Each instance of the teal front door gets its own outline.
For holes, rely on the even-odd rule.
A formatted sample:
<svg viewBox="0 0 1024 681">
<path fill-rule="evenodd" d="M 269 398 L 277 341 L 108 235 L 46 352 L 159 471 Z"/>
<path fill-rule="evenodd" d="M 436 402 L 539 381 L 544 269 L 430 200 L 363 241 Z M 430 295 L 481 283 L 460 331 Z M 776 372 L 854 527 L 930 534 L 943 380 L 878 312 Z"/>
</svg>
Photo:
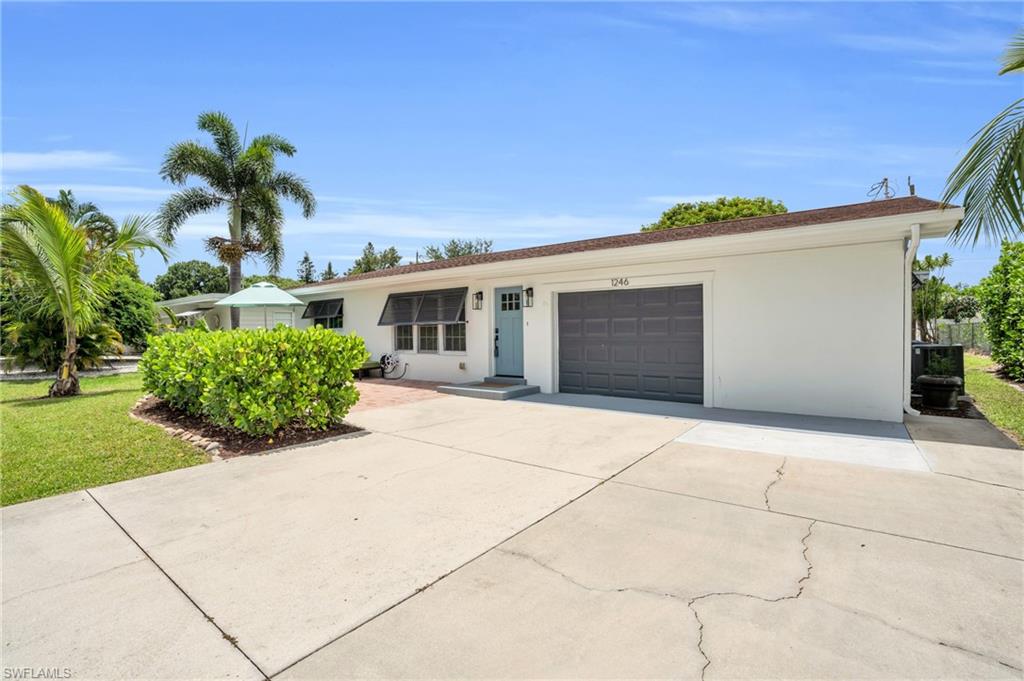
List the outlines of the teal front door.
<svg viewBox="0 0 1024 681">
<path fill-rule="evenodd" d="M 495 374 L 500 376 L 523 377 L 523 330 L 522 303 L 523 291 L 520 286 L 495 289 L 495 329 L 494 340 Z"/>
</svg>

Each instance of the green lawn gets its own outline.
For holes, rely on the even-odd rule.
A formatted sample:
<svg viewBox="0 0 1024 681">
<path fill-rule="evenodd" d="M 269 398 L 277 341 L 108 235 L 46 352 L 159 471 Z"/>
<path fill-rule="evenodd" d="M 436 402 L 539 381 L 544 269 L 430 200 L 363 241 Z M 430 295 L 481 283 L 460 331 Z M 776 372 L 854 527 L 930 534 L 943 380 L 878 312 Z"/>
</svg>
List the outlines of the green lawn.
<svg viewBox="0 0 1024 681">
<path fill-rule="evenodd" d="M 986 356 L 965 353 L 965 370 L 966 390 L 975 400 L 978 407 L 992 423 L 1016 436 L 1018 442 L 1024 443 L 1024 393 L 1005 382 L 992 373 L 997 366 Z"/>
<path fill-rule="evenodd" d="M 50 381 L 0 383 L 0 506 L 203 463 L 208 458 L 183 442 L 168 436 L 162 429 L 132 419 L 127 413 L 143 392 L 139 374 L 116 375 L 82 379 L 82 395 L 74 398 L 38 399 L 46 394 Z"/>
</svg>

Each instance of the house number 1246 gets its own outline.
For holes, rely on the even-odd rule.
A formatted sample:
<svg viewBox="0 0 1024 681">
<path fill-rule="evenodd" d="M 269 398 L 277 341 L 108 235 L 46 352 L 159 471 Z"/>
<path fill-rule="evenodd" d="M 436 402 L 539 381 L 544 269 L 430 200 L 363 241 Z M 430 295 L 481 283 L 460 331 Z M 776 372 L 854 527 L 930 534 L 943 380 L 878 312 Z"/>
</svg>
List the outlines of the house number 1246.
<svg viewBox="0 0 1024 681">
<path fill-rule="evenodd" d="M 629 278 L 611 278 L 611 285 L 614 287 L 620 287 L 629 286 Z"/>
</svg>

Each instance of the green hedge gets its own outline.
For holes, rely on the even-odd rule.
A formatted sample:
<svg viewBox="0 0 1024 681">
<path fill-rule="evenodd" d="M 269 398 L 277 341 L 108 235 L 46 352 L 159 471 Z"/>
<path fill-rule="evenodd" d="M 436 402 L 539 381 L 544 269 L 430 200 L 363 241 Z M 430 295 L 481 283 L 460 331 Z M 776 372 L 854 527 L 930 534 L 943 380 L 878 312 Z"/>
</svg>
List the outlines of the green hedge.
<svg viewBox="0 0 1024 681">
<path fill-rule="evenodd" d="M 318 327 L 301 330 L 280 326 L 271 330 L 241 330 L 213 332 L 194 330 L 152 337 L 139 366 L 145 388 L 180 410 L 204 417 L 216 424 L 236 428 L 251 435 L 270 435 L 284 426 L 295 425 L 323 429 L 340 422 L 359 398 L 351 373 L 370 357 L 361 338 L 353 334 L 346 336 Z"/>
<path fill-rule="evenodd" d="M 1002 244 L 1001 256 L 988 276 L 981 281 L 978 288 L 983 317 L 990 342 L 992 358 L 1001 365 L 1010 377 L 1018 381 L 1024 381 L 1024 242 L 1006 242 Z"/>
</svg>

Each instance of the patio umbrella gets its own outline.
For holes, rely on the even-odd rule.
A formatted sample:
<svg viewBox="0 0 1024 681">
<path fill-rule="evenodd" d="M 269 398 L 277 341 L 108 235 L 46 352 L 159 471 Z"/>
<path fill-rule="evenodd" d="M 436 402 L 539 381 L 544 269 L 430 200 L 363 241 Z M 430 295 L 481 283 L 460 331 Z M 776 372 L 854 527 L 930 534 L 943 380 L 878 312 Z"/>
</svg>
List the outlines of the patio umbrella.
<svg viewBox="0 0 1024 681">
<path fill-rule="evenodd" d="M 259 282 L 254 285 L 218 301 L 215 305 L 231 307 L 264 307 L 264 328 L 267 328 L 267 307 L 288 307 L 305 306 L 305 303 L 270 282 Z"/>
</svg>

